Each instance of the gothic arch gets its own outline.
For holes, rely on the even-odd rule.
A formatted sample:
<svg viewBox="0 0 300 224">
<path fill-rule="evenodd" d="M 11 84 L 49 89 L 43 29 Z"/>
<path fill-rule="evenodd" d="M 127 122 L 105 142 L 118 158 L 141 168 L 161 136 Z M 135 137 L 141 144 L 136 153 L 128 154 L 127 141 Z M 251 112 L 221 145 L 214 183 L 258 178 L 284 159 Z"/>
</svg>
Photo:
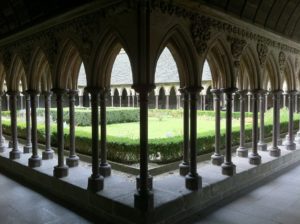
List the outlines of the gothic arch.
<svg viewBox="0 0 300 224">
<path fill-rule="evenodd" d="M 228 47 L 226 44 L 226 42 L 219 38 L 212 42 L 206 56 L 207 60 L 210 64 L 209 64 L 212 71 L 212 75 L 214 73 L 213 77 L 216 79 L 215 77 L 218 76 L 218 84 L 214 84 L 220 88 L 228 88 L 235 87 L 235 77 L 232 58 L 231 54 L 229 52 Z"/>
<path fill-rule="evenodd" d="M 192 41 L 178 25 L 176 25 L 167 31 L 162 40 L 158 48 L 154 53 L 155 54 L 154 59 L 153 66 L 151 69 L 151 81 L 154 82 L 154 78 L 157 62 L 163 50 L 167 47 L 170 51 L 176 63 L 179 75 L 180 87 L 189 86 L 201 86 L 201 80 L 200 67 L 198 61 L 198 56 Z"/>
<path fill-rule="evenodd" d="M 78 49 L 73 40 L 69 39 L 67 39 L 62 46 L 62 48 L 57 58 L 56 68 L 55 69 L 53 82 L 53 86 L 57 88 L 70 89 L 77 89 L 77 84 L 80 67 L 82 62 L 82 58 Z M 86 77 L 88 81 L 88 74 Z"/>
<path fill-rule="evenodd" d="M 13 58 L 11 65 L 10 64 L 9 74 L 7 77 L 7 86 L 8 90 L 17 91 L 21 90 L 20 89 L 19 87 L 21 81 L 22 86 L 21 84 L 22 91 L 27 90 L 27 82 L 26 75 L 23 62 L 19 56 L 17 55 L 16 54 Z"/>
<path fill-rule="evenodd" d="M 285 65 L 282 73 L 283 77 L 281 77 L 281 83 L 280 81 L 281 87 L 282 90 L 283 88 L 283 84 L 285 80 L 287 85 L 287 90 L 294 90 L 296 89 L 295 80 L 295 75 L 294 70 L 290 57 L 288 57 L 285 63 Z"/>
<path fill-rule="evenodd" d="M 270 86 L 271 90 L 276 90 L 280 89 L 279 77 L 280 77 L 279 67 L 274 55 L 273 52 L 270 52 L 267 57 L 266 62 L 263 68 L 262 73 L 262 81 L 264 89 L 267 89 L 268 87 L 268 83 L 270 83 Z"/>
</svg>

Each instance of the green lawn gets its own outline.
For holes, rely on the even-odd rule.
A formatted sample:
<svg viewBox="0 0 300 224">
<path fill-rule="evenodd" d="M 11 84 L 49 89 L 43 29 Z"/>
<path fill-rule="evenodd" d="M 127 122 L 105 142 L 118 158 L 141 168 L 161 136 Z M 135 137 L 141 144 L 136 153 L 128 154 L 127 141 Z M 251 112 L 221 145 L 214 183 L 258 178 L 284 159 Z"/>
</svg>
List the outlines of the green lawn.
<svg viewBox="0 0 300 224">
<path fill-rule="evenodd" d="M 174 118 L 170 117 L 161 119 L 162 118 L 158 118 L 150 117 L 149 120 L 149 139 L 165 138 L 169 137 L 178 136 L 182 136 L 183 132 L 183 122 L 182 118 Z M 107 135 L 111 136 L 120 137 L 125 137 L 133 139 L 139 139 L 139 122 L 132 122 L 128 123 L 115 124 L 107 125 Z M 197 127 L 199 136 L 205 132 L 210 131 L 215 129 L 215 122 L 213 119 L 206 117 L 198 117 L 197 122 L 198 122 Z M 76 127 L 76 130 L 83 132 L 89 132 L 91 129 L 91 127 Z M 233 127 L 239 127 L 239 121 L 235 119 L 233 121 Z M 221 125 L 223 129 L 225 126 L 225 119 L 222 119 Z"/>
</svg>

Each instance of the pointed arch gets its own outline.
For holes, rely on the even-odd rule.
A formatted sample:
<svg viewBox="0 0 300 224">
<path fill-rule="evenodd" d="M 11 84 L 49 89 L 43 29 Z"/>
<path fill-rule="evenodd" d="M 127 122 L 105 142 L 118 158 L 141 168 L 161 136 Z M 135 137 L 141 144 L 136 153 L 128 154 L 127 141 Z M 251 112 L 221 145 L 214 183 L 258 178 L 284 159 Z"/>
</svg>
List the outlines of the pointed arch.
<svg viewBox="0 0 300 224">
<path fill-rule="evenodd" d="M 262 70 L 262 80 L 264 80 L 260 83 L 263 83 L 264 89 L 267 89 L 268 87 L 268 83 L 270 83 L 270 90 L 276 90 L 280 89 L 280 83 L 279 79 L 280 75 L 279 68 L 277 61 L 272 51 L 268 54 L 266 61 L 266 62 Z"/>
<path fill-rule="evenodd" d="M 285 66 L 283 72 L 282 70 L 280 85 L 281 83 L 281 89 L 283 89 L 283 83 L 286 82 L 287 88 L 286 90 L 290 91 L 291 90 L 296 90 L 296 86 L 295 73 L 292 63 L 291 59 L 292 58 L 288 57 L 285 63 Z"/>
<path fill-rule="evenodd" d="M 17 55 L 15 55 L 10 66 L 9 73 L 7 80 L 8 90 L 17 91 L 21 90 L 20 89 L 20 87 L 22 91 L 27 90 L 27 80 L 23 62 L 19 56 Z M 20 85 L 21 82 L 21 87 Z"/>
</svg>

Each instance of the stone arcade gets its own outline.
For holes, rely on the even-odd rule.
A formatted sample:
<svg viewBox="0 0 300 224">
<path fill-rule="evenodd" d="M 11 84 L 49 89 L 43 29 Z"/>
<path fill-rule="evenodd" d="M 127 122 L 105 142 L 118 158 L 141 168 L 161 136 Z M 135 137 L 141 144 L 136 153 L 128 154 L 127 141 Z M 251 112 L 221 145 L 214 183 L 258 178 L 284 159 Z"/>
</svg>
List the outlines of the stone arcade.
<svg viewBox="0 0 300 224">
<path fill-rule="evenodd" d="M 35 1 L 9 0 L 10 4 L 1 3 L 0 32 L 0 92 L 9 96 L 11 120 L 11 141 L 8 148 L 0 127 L 0 168 L 34 185 L 44 191 L 97 216 L 118 223 L 174 223 L 221 201 L 300 161 L 300 153 L 294 141 L 293 113 L 298 102 L 297 92 L 300 88 L 299 72 L 300 6 L 291 0 L 276 1 L 268 0 L 255 3 L 248 1 L 226 1 L 158 0 L 125 0 L 73 1 L 68 4 L 43 0 L 44 7 Z M 158 59 L 165 48 L 169 49 L 176 63 L 179 76 L 179 87 L 175 91 L 183 96 L 184 128 L 183 160 L 179 167 L 179 175 L 171 175 L 166 178 L 157 180 L 149 175 L 148 162 L 148 117 L 149 95 L 155 88 L 154 76 Z M 111 86 L 111 75 L 114 62 L 121 49 L 126 52 L 130 61 L 132 76 L 132 92 L 138 94 L 140 113 L 140 170 L 135 184 L 118 175 L 113 175 L 110 164 L 106 159 L 106 99 Z M 212 75 L 212 90 L 214 103 L 216 127 L 215 151 L 211 157 L 212 164 L 197 169 L 197 124 L 197 107 L 199 92 L 203 89 L 202 76 L 203 66 L 207 59 Z M 78 75 L 82 62 L 86 72 L 86 91 L 90 96 L 92 115 L 92 168 L 82 167 L 75 150 L 75 131 L 74 114 L 75 97 L 78 92 Z M 26 98 L 27 142 L 22 152 L 19 146 L 17 123 L 17 113 L 18 95 L 22 92 Z M 233 95 L 238 96 L 241 115 L 240 145 L 237 150 L 237 156 L 232 156 L 232 111 Z M 38 95 L 44 98 L 46 147 L 43 153 L 39 152 L 37 142 L 37 122 L 36 113 Z M 51 147 L 49 110 L 52 96 L 56 100 L 58 149 L 56 157 Z M 288 103 L 289 115 L 289 130 L 281 147 L 279 115 L 283 90 Z M 245 105 L 248 101 L 253 113 L 253 128 L 251 152 L 246 148 L 244 135 L 245 127 Z M 63 108 L 66 102 L 70 110 L 70 151 L 65 161 L 64 154 Z M 264 110 L 273 103 L 273 137 L 268 148 L 264 138 L 264 128 L 257 127 L 264 127 Z M 220 147 L 220 126 L 221 94 L 224 95 L 226 115 L 226 139 L 224 156 Z M 101 145 L 99 145 L 99 124 L 101 124 Z M 274 100 L 266 103 L 267 95 Z M 300 134 L 295 139 L 299 144 Z M 99 107 L 101 115 L 99 120 Z"/>
</svg>

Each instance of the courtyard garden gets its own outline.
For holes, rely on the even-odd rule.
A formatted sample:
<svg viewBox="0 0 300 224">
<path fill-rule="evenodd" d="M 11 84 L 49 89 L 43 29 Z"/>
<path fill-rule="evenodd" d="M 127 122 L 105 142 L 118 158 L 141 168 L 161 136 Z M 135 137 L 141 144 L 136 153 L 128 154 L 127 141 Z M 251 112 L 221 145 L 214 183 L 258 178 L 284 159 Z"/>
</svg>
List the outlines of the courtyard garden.
<svg viewBox="0 0 300 224">
<path fill-rule="evenodd" d="M 182 156 L 183 134 L 183 110 L 149 110 L 149 158 L 151 162 L 162 163 L 166 163 L 181 160 Z M 107 108 L 107 138 L 108 160 L 130 164 L 135 163 L 139 160 L 139 109 L 133 108 Z M 198 129 L 198 155 L 209 153 L 214 151 L 215 126 L 215 115 L 213 111 L 198 111 Z M 91 155 L 91 113 L 89 109 L 85 108 L 76 108 L 75 118 L 76 124 L 76 152 L 84 154 Z M 44 109 L 38 109 L 38 140 L 40 144 L 45 142 Z M 232 141 L 234 145 L 238 145 L 240 131 L 239 112 L 233 112 L 233 118 Z M 22 110 L 18 112 L 18 135 L 21 139 L 26 137 L 25 111 Z M 56 123 L 56 109 L 51 109 L 51 142 L 53 146 L 57 146 Z M 246 113 L 245 136 L 246 141 L 250 143 L 252 136 L 252 113 Z M 68 149 L 69 145 L 69 117 L 68 108 L 64 108 L 64 118 L 65 148 Z M 272 110 L 265 112 L 265 136 L 269 138 L 272 134 Z M 10 124 L 9 111 L 3 111 L 3 133 L 10 135 Z M 281 109 L 281 132 L 287 132 L 288 124 L 288 111 L 285 109 Z M 221 112 L 221 148 L 225 148 L 225 112 Z M 295 129 L 298 128 L 298 123 L 300 118 L 299 114 L 295 114 Z"/>
</svg>

